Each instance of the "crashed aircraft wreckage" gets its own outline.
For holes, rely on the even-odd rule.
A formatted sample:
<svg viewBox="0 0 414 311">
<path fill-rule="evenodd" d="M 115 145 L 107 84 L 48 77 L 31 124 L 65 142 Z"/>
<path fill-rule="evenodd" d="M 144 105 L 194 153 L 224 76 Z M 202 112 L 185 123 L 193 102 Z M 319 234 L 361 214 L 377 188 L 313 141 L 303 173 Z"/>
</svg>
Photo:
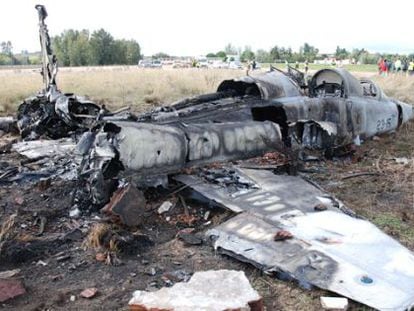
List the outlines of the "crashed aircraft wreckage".
<svg viewBox="0 0 414 311">
<path fill-rule="evenodd" d="M 312 285 L 335 292 L 378 309 L 389 310 L 403 310 L 414 305 L 414 256 L 411 252 L 368 222 L 357 217 L 340 202 L 318 187 L 299 177 L 278 175 L 269 171 L 229 166 L 218 174 L 227 182 L 214 182 L 199 172 L 185 175 L 177 175 L 183 168 L 200 167 L 213 162 L 225 162 L 261 156 L 266 152 L 276 150 L 288 153 L 292 150 L 313 149 L 329 150 L 367 139 L 375 135 L 395 131 L 414 117 L 411 105 L 388 98 L 376 84 L 368 80 L 358 80 L 344 69 L 324 69 L 316 72 L 310 81 L 304 81 L 302 74 L 291 68 L 287 73 L 278 70 L 221 82 L 216 92 L 185 99 L 134 117 L 126 109 L 113 113 L 81 97 L 59 92 L 56 83 L 57 61 L 51 49 L 49 37 L 44 20 L 48 14 L 43 6 L 35 6 L 38 11 L 43 61 L 42 74 L 46 88 L 36 96 L 26 100 L 18 109 L 17 126 L 23 139 L 32 140 L 42 137 L 58 138 L 45 149 L 38 142 L 23 142 L 15 145 L 14 149 L 34 158 L 50 155 L 50 147 L 62 157 L 76 158 L 77 178 L 84 182 L 90 204 L 100 207 L 121 202 L 133 184 L 118 181 L 126 175 L 133 175 L 140 188 L 156 184 L 157 177 L 171 175 L 179 182 L 238 215 L 207 232 L 217 250 L 242 261 L 248 262 L 268 273 L 297 280 L 305 287 Z M 138 225 L 133 212 L 122 219 L 129 225 Z M 129 193 L 133 201 L 143 201 L 141 192 Z M 3 123 L 12 128 L 10 118 Z M 127 206 L 128 211 L 139 207 Z"/>
</svg>

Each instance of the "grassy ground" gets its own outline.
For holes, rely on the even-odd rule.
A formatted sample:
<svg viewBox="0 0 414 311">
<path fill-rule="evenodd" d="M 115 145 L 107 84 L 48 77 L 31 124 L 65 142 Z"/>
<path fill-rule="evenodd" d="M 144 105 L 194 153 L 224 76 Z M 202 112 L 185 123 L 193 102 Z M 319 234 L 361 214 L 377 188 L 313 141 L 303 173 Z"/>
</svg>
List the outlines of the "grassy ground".
<svg viewBox="0 0 414 311">
<path fill-rule="evenodd" d="M 87 95 L 98 103 L 104 102 L 111 108 L 129 105 L 136 111 L 148 110 L 149 106 L 172 102 L 183 97 L 214 91 L 223 79 L 241 76 L 245 74 L 244 70 L 194 69 L 176 69 L 172 70 L 140 69 L 136 67 L 107 67 L 103 68 L 63 68 L 58 75 L 58 86 L 66 92 L 71 92 L 81 95 Z M 26 69 L 27 70 L 6 70 L 0 71 L 0 114 L 13 113 L 23 99 L 35 93 L 42 88 L 42 80 L 38 71 Z M 414 103 L 414 77 L 396 76 L 390 76 L 386 78 L 375 77 L 374 78 L 386 92 L 390 96 L 395 96 L 403 100 Z"/>
</svg>

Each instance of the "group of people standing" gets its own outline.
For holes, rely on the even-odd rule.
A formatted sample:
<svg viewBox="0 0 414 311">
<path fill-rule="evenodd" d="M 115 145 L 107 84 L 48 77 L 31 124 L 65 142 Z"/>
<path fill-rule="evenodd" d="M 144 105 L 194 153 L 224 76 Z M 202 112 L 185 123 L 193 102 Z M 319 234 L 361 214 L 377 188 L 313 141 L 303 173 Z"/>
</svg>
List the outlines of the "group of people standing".
<svg viewBox="0 0 414 311">
<path fill-rule="evenodd" d="M 388 76 L 389 73 L 401 73 L 409 75 L 414 75 L 414 61 L 412 58 L 410 61 L 406 58 L 402 60 L 399 58 L 393 61 L 394 60 L 388 60 L 384 58 L 380 58 L 377 64 L 378 66 L 379 74 L 383 76 Z"/>
</svg>

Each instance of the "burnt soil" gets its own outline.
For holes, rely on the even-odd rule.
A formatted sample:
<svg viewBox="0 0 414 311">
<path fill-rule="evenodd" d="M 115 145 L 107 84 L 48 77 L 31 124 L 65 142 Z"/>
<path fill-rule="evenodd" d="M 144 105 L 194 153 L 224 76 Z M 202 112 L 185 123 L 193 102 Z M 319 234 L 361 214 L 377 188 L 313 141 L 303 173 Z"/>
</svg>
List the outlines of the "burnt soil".
<svg viewBox="0 0 414 311">
<path fill-rule="evenodd" d="M 244 270 L 252 285 L 263 297 L 267 310 L 321 310 L 319 299 L 322 295 L 335 296 L 335 294 L 316 289 L 308 290 L 302 289 L 296 282 L 282 281 L 266 275 L 250 265 L 216 253 L 208 241 L 203 240 L 202 244 L 192 245 L 178 237 L 180 230 L 192 228 L 193 242 L 198 242 L 206 230 L 228 219 L 232 214 L 224 209 L 189 200 L 185 193 L 176 191 L 180 185 L 172 184 L 168 191 L 146 191 L 147 204 L 143 207 L 146 211 L 140 226 L 129 228 L 98 212 L 88 214 L 75 218 L 68 217 L 72 204 L 72 193 L 76 183 L 57 179 L 50 183 L 38 182 L 14 184 L 0 184 L 0 222 L 3 226 L 0 238 L 0 271 L 19 268 L 21 272 L 16 276 L 22 279 L 28 293 L 0 304 L 0 308 L 7 310 L 128 310 L 128 303 L 134 290 L 152 290 L 173 284 L 187 278 L 196 271 L 214 269 L 233 269 Z M 410 249 L 414 251 L 413 181 L 414 171 L 413 160 L 414 154 L 413 147 L 414 123 L 410 122 L 397 133 L 367 141 L 351 156 L 304 163 L 305 175 L 341 200 L 352 210 L 371 221 Z M 20 165 L 24 158 L 8 150 L 1 155 L 2 165 Z M 161 215 L 156 210 L 167 199 L 176 205 L 168 212 Z M 82 298 L 80 294 L 85 288 L 98 288 L 96 296 L 90 299 Z M 350 310 L 370 309 L 352 301 Z M 402 163 L 394 158 L 407 158 L 409 163 Z M 9 137 L 2 137 L 0 141 L 0 146 L 6 142 Z M 360 173 L 375 173 L 371 175 L 356 175 Z M 10 224 L 10 228 L 4 229 L 6 223 Z M 209 218 L 204 219 L 208 210 Z M 183 203 L 179 196 L 185 198 Z"/>
</svg>

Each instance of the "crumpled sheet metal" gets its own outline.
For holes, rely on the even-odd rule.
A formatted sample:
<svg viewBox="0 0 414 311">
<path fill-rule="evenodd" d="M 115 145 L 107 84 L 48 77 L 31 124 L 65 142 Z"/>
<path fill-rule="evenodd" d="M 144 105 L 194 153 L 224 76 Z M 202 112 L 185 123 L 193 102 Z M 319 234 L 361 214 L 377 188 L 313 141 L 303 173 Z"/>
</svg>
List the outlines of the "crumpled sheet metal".
<svg viewBox="0 0 414 311">
<path fill-rule="evenodd" d="M 313 207 L 318 204 L 324 204 L 329 209 L 340 204 L 328 194 L 317 188 L 308 182 L 298 177 L 283 175 L 276 175 L 269 171 L 264 170 L 246 169 L 235 168 L 239 178 L 250 181 L 251 187 L 234 192 L 229 192 L 229 189 L 225 188 L 218 184 L 213 184 L 206 182 L 200 177 L 193 175 L 178 175 L 173 178 L 187 185 L 199 192 L 209 199 L 221 204 L 235 212 L 249 211 L 249 212 L 268 217 L 271 219 L 278 216 L 281 212 L 297 210 L 303 212 L 313 211 Z"/>
<path fill-rule="evenodd" d="M 313 149 L 314 148 L 321 149 L 326 148 L 331 146 L 332 147 L 341 143 L 337 138 L 338 132 L 338 127 L 335 123 L 327 121 L 300 120 L 291 125 L 296 129 L 296 131 L 299 139 L 302 146 Z"/>
<path fill-rule="evenodd" d="M 268 171 L 250 170 L 244 169 L 239 172 L 253 181 L 260 187 L 234 197 L 234 193 L 229 193 L 228 189 L 207 183 L 193 176 L 189 179 L 176 177 L 209 199 L 216 197 L 216 201 L 233 210 L 237 210 L 240 214 L 207 232 L 208 236 L 213 239 L 215 248 L 221 252 L 250 263 L 267 272 L 282 272 L 296 279 L 303 285 L 314 285 L 334 292 L 379 310 L 404 310 L 414 305 L 414 254 L 366 220 L 350 216 L 342 211 L 341 203 L 335 200 L 318 188 L 298 177 L 275 175 Z M 275 232 L 285 230 L 294 235 L 292 239 L 281 241 L 274 241 Z M 328 208 L 324 211 L 316 211 L 314 208 L 317 201 Z"/>
<path fill-rule="evenodd" d="M 30 159 L 33 159 L 45 157 L 50 157 L 59 155 L 62 156 L 72 154 L 75 148 L 76 144 L 74 140 L 70 138 L 65 138 L 57 140 L 42 140 L 26 141 L 18 142 L 12 145 L 12 149 L 22 155 Z"/>
</svg>

